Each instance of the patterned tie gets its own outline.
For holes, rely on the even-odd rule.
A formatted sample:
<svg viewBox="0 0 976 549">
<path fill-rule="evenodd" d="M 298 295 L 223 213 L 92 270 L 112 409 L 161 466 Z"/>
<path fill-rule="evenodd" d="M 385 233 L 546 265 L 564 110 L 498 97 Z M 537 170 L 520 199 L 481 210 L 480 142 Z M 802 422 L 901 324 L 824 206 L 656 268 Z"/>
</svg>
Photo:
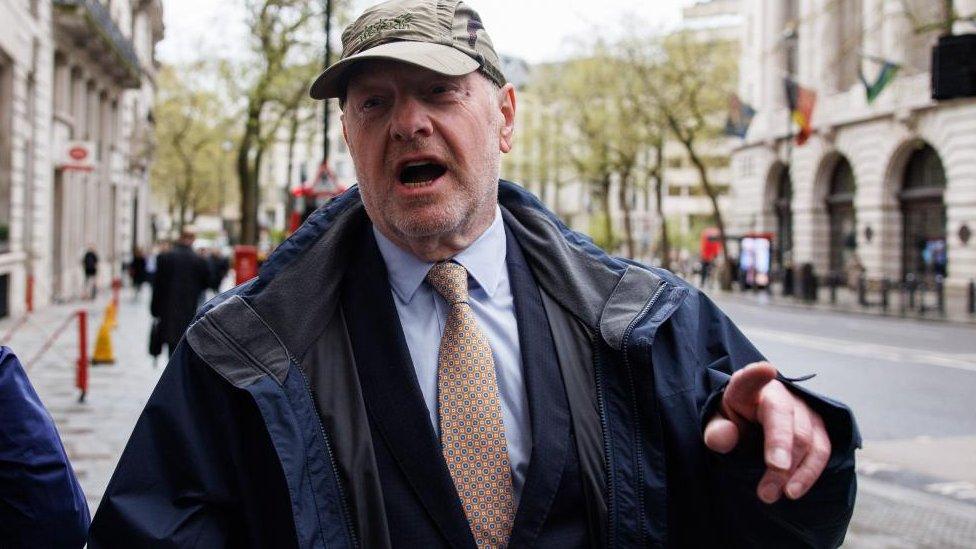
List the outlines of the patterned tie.
<svg viewBox="0 0 976 549">
<path fill-rule="evenodd" d="M 463 266 L 452 262 L 443 262 L 431 267 L 426 280 L 449 303 L 450 309 L 440 345 L 438 365 L 438 390 L 442 451 L 478 547 L 505 547 L 508 542 L 514 518 L 513 488 L 501 408 L 492 353 L 486 337 L 479 327 L 468 302 L 467 271 Z"/>
</svg>

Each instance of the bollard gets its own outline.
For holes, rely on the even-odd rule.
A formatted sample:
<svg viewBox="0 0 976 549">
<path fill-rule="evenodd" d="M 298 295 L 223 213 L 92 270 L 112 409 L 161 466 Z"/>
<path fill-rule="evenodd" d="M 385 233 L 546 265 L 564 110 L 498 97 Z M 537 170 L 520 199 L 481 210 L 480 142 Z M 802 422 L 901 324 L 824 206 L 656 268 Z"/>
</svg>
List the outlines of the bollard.
<svg viewBox="0 0 976 549">
<path fill-rule="evenodd" d="M 87 311 L 81 309 L 77 314 L 78 318 L 79 334 L 79 355 L 77 364 L 76 381 L 76 386 L 81 392 L 79 398 L 79 403 L 84 403 L 88 388 L 88 366 L 87 343 Z"/>
<path fill-rule="evenodd" d="M 885 277 L 882 279 L 881 290 L 881 306 L 883 311 L 887 313 L 889 306 L 889 297 L 890 283 L 889 278 Z"/>
<path fill-rule="evenodd" d="M 969 314 L 976 314 L 976 280 L 970 279 L 968 286 L 968 305 L 967 309 Z"/>
<path fill-rule="evenodd" d="M 26 285 L 26 311 L 29 313 L 33 312 L 33 306 L 34 282 L 35 284 L 34 276 L 31 274 L 27 276 Z"/>
<path fill-rule="evenodd" d="M 945 291 L 944 278 L 940 275 L 936 275 L 935 288 L 937 300 L 937 309 L 940 315 L 944 315 L 946 311 L 945 310 Z"/>
<path fill-rule="evenodd" d="M 861 273 L 858 279 L 858 286 L 857 290 L 858 294 L 858 302 L 862 307 L 866 307 L 868 305 L 867 301 L 866 292 L 866 275 L 863 273 Z"/>
<path fill-rule="evenodd" d="M 908 292 L 908 307 L 915 310 L 916 294 L 917 285 L 915 276 L 913 273 L 909 273 L 906 277 L 906 284 Z"/>
<path fill-rule="evenodd" d="M 840 276 L 836 273 L 831 273 L 828 278 L 830 300 L 831 304 L 836 304 L 837 298 L 837 287 L 839 284 L 839 280 Z"/>
<path fill-rule="evenodd" d="M 114 277 L 111 284 L 112 292 L 113 292 L 112 302 L 117 308 L 119 303 L 119 296 L 122 285 L 122 279 L 119 277 Z"/>
</svg>

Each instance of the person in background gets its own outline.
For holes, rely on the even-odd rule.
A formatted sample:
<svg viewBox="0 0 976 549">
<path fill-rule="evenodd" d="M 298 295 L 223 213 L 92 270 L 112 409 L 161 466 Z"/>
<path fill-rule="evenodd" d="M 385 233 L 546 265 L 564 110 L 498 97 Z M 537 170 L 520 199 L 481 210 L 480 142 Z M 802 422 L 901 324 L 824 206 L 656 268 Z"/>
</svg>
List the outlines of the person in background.
<svg viewBox="0 0 976 549">
<path fill-rule="evenodd" d="M 133 296 L 133 300 L 138 300 L 143 285 L 148 281 L 147 262 L 146 256 L 141 248 L 136 247 L 133 253 L 133 257 L 128 267 L 128 271 L 131 279 L 134 290 Z"/>
<path fill-rule="evenodd" d="M 159 255 L 156 262 L 156 269 L 152 285 L 153 291 L 150 308 L 152 316 L 158 318 L 161 341 L 167 345 L 170 355 L 174 352 L 177 344 L 192 321 L 203 296 L 204 291 L 211 286 L 211 273 L 206 260 L 198 255 L 191 247 L 196 235 L 193 232 L 185 230 L 169 251 Z"/>
<path fill-rule="evenodd" d="M 17 357 L 8 347 L 0 347 L 0 547 L 5 549 L 24 548 L 80 548 L 85 544 L 90 518 L 87 502 L 69 461 L 53 421 L 41 402 Z"/>
<path fill-rule="evenodd" d="M 84 272 L 85 296 L 90 300 L 95 300 L 97 291 L 97 279 L 98 257 L 93 245 L 89 245 L 87 250 L 82 259 L 82 264 Z"/>
<path fill-rule="evenodd" d="M 222 254 L 219 248 L 213 248 L 208 251 L 207 258 L 208 265 L 210 269 L 212 278 L 211 283 L 211 289 L 215 294 L 220 292 L 220 287 L 223 281 L 226 277 L 229 271 L 230 267 L 229 259 Z"/>
</svg>

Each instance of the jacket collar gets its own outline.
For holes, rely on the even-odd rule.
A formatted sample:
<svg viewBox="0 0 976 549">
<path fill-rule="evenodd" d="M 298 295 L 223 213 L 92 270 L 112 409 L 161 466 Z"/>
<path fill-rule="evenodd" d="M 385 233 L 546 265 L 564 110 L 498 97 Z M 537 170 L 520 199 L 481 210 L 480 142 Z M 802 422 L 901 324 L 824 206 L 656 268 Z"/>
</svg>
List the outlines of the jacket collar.
<svg viewBox="0 0 976 549">
<path fill-rule="evenodd" d="M 598 333 L 611 348 L 620 350 L 629 329 L 640 318 L 652 323 L 652 332 L 677 308 L 685 291 L 670 275 L 609 256 L 584 236 L 569 229 L 533 196 L 513 183 L 502 180 L 499 185 L 499 202 L 505 222 L 519 242 L 540 287 L 593 333 Z M 299 230 L 276 250 L 261 268 L 258 279 L 235 291 L 250 307 L 265 327 L 273 333 L 290 357 L 300 359 L 322 331 L 325 321 L 335 312 L 340 282 L 345 272 L 350 249 L 358 239 L 351 237 L 369 223 L 357 186 L 352 188 L 314 213 Z"/>
</svg>

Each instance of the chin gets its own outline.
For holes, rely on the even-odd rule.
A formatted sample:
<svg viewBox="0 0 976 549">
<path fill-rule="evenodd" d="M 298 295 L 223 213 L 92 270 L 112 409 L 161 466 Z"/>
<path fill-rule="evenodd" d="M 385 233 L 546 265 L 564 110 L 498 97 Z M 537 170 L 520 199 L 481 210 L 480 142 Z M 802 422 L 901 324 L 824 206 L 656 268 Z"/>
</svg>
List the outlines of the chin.
<svg viewBox="0 0 976 549">
<path fill-rule="evenodd" d="M 438 214 L 427 214 L 429 215 L 418 214 L 408 215 L 398 220 L 393 220 L 392 225 L 403 235 L 408 238 L 427 238 L 449 233 L 454 232 L 458 229 L 461 223 L 457 216 L 452 215 L 441 212 Z"/>
</svg>

